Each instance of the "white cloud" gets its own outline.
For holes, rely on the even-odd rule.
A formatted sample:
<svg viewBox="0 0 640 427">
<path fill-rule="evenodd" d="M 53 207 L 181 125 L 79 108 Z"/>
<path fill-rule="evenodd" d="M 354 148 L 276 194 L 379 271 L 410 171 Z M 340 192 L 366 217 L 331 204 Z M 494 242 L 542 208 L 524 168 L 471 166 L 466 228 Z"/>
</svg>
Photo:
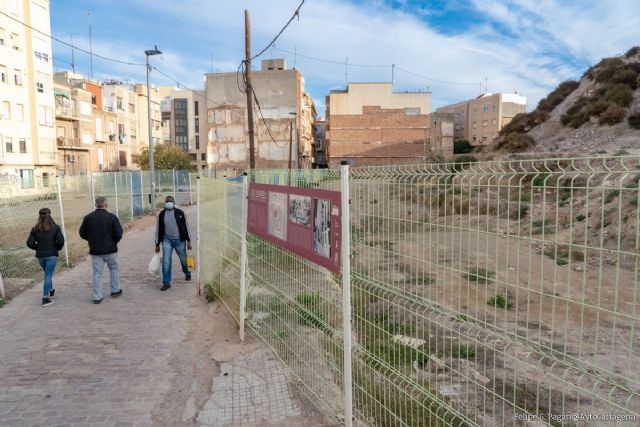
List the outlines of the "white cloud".
<svg viewBox="0 0 640 427">
<path fill-rule="evenodd" d="M 465 6 L 486 18 L 482 23 L 462 22 L 458 34 L 444 34 L 427 25 L 426 11 L 414 13 L 409 5 L 394 11 L 382 1 L 356 4 L 340 0 L 315 0 L 304 3 L 299 20 L 295 20 L 278 41 L 276 47 L 310 56 L 342 61 L 348 56 L 350 64 L 370 64 L 389 65 L 385 68 L 348 67 L 349 81 L 390 81 L 392 64 L 439 81 L 476 83 L 472 86 L 444 84 L 422 79 L 396 71 L 397 89 L 429 88 L 433 94 L 434 107 L 477 95 L 486 76 L 490 91 L 519 92 L 527 95 L 531 107 L 561 80 L 579 77 L 586 63 L 592 63 L 603 57 L 623 52 L 634 43 L 640 23 L 640 2 L 590 0 L 579 4 L 549 0 L 473 0 Z M 267 44 L 299 4 L 299 0 L 283 0 L 275 1 L 247 0 L 240 2 L 197 0 L 185 0 L 178 5 L 172 0 L 131 0 L 132 7 L 153 9 L 153 13 L 167 20 L 148 27 L 121 30 L 131 40 L 137 40 L 137 32 L 155 32 L 144 36 L 157 39 L 159 47 L 165 52 L 162 59 L 152 59 L 158 68 L 191 85 L 202 86 L 202 72 L 209 72 L 212 50 L 214 55 L 214 69 L 233 72 L 244 55 L 244 8 L 251 10 L 252 46 L 254 53 Z M 322 100 L 330 88 L 345 85 L 345 66 L 306 59 L 298 56 L 295 62 L 301 70 L 314 97 Z M 103 41 L 93 49 L 141 62 L 143 55 L 128 56 L 122 52 L 142 52 L 147 46 L 132 42 L 127 46 Z M 104 70 L 121 70 L 118 65 L 105 64 Z M 504 35 L 496 24 L 508 29 Z M 290 65 L 294 59 L 292 55 L 287 55 Z M 270 49 L 264 57 L 275 53 Z"/>
</svg>

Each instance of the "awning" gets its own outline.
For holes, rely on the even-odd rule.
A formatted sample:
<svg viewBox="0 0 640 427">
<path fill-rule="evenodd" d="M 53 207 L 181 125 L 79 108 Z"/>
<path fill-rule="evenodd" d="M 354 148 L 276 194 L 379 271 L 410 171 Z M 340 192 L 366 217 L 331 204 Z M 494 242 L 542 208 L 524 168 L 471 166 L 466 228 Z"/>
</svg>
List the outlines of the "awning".
<svg viewBox="0 0 640 427">
<path fill-rule="evenodd" d="M 71 99 L 71 92 L 68 90 L 61 89 L 57 88 L 54 88 L 54 96 L 63 96 L 69 99 Z"/>
</svg>

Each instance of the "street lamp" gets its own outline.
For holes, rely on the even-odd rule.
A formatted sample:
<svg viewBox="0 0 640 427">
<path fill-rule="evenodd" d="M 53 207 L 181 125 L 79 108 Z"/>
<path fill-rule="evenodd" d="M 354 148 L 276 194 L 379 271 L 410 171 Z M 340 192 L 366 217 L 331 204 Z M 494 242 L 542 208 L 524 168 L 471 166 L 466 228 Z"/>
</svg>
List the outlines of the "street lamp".
<svg viewBox="0 0 640 427">
<path fill-rule="evenodd" d="M 149 76 L 151 69 L 149 62 L 149 56 L 162 54 L 155 45 L 153 50 L 145 50 L 146 62 L 146 77 L 147 93 L 148 115 L 148 127 L 149 149 L 149 160 L 150 172 L 151 188 L 150 193 L 151 211 L 155 213 L 156 205 L 155 180 L 154 161 L 154 145 L 152 137 L 151 101 L 150 100 L 150 89 Z"/>
</svg>

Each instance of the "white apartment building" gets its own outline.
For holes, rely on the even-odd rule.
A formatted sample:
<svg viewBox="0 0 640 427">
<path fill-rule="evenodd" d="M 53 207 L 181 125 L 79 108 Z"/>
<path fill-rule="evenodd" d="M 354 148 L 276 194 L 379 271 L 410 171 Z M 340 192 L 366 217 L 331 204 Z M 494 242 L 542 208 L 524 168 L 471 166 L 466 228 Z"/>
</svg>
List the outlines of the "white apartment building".
<svg viewBox="0 0 640 427">
<path fill-rule="evenodd" d="M 55 174 L 56 170 L 55 123 L 51 40 L 47 36 L 50 32 L 50 2 L 46 0 L 0 0 L 0 10 L 7 15 L 0 14 L 0 177 L 19 179 L 24 189 L 33 188 L 37 179 L 47 185 Z M 40 31 L 46 35 L 33 31 L 22 22 Z"/>
</svg>

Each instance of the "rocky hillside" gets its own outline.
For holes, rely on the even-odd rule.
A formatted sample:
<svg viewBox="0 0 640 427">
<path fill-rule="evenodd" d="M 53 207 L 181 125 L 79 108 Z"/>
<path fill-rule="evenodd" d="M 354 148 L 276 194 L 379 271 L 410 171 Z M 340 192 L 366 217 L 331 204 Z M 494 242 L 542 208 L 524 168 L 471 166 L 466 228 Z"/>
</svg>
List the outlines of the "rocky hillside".
<svg viewBox="0 0 640 427">
<path fill-rule="evenodd" d="M 567 81 L 562 83 L 545 98 L 541 100 L 534 111 L 517 115 L 502 131 L 489 150 L 503 154 L 528 152 L 537 154 L 550 153 L 556 156 L 569 155 L 620 154 L 632 153 L 640 155 L 640 47 L 634 47 L 620 57 L 606 58 L 586 71 L 579 81 Z"/>
</svg>

